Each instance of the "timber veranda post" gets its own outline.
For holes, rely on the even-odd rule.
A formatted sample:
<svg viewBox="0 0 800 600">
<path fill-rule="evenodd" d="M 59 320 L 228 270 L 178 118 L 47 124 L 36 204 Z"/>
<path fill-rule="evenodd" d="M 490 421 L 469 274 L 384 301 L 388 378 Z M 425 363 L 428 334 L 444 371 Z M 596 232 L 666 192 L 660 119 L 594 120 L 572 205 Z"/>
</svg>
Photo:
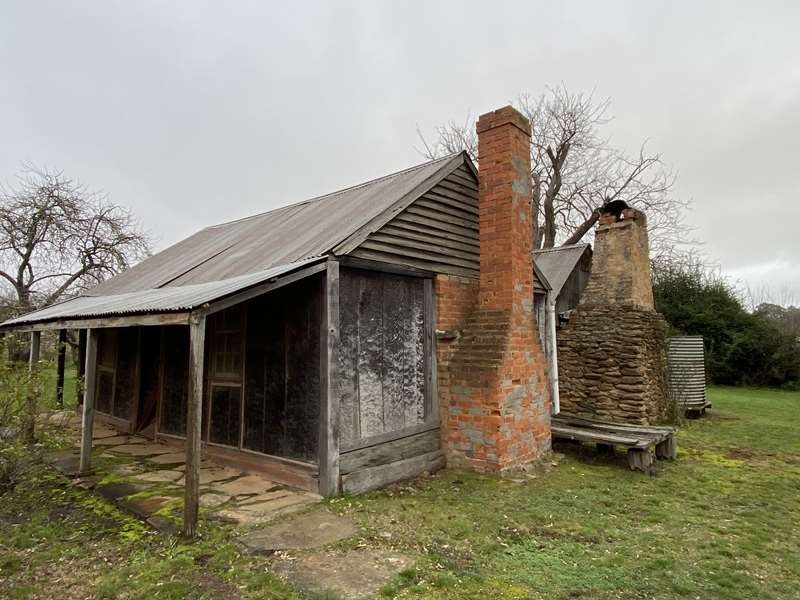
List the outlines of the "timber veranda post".
<svg viewBox="0 0 800 600">
<path fill-rule="evenodd" d="M 41 331 L 32 331 L 30 341 L 29 366 L 29 373 L 31 377 L 31 384 L 27 393 L 27 416 L 29 420 L 26 425 L 26 433 L 27 441 L 31 443 L 34 441 L 37 404 L 37 396 L 38 390 L 35 388 L 34 381 L 38 368 L 38 364 L 40 356 L 40 351 Z"/>
<path fill-rule="evenodd" d="M 193 313 L 189 320 L 190 347 L 186 440 L 186 457 L 183 532 L 186 537 L 192 538 L 196 537 L 199 509 L 199 486 L 200 472 L 203 383 L 204 348 L 206 318 L 204 314 Z"/>
<path fill-rule="evenodd" d="M 57 350 L 57 371 L 56 394 L 56 400 L 58 408 L 63 409 L 64 405 L 63 399 L 64 397 L 64 388 L 65 372 L 67 333 L 65 329 L 60 329 L 59 332 Z"/>
<path fill-rule="evenodd" d="M 335 260 L 328 260 L 322 287 L 322 315 L 320 331 L 321 336 L 320 353 L 321 362 L 320 411 L 318 455 L 319 463 L 319 493 L 324 496 L 338 496 L 340 486 L 339 449 L 339 399 L 338 376 L 339 352 L 339 262 Z"/>
<path fill-rule="evenodd" d="M 86 335 L 86 344 L 83 391 L 84 393 L 82 419 L 80 461 L 79 470 L 80 474 L 88 474 L 91 469 L 91 456 L 93 436 L 93 424 L 96 389 L 96 370 L 98 334 L 96 330 L 88 329 Z"/>
</svg>

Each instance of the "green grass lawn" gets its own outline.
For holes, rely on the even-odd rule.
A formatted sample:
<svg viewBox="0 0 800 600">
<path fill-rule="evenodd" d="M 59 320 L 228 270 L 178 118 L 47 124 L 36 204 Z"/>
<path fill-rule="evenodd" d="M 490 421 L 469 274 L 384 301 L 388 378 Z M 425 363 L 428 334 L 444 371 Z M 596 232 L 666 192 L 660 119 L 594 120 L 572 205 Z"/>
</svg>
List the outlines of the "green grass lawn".
<svg viewBox="0 0 800 600">
<path fill-rule="evenodd" d="M 659 476 L 649 477 L 628 471 L 624 455 L 600 458 L 588 449 L 558 447 L 565 454 L 526 477 L 508 479 L 452 471 L 363 496 L 329 501 L 333 510 L 352 516 L 362 527 L 362 535 L 337 547 L 390 547 L 417 557 L 416 567 L 401 574 L 384 589 L 385 598 L 759 598 L 799 598 L 800 589 L 800 393 L 750 389 L 711 388 L 713 407 L 705 418 L 688 421 L 680 432 L 678 461 L 662 464 Z M 219 597 L 296 598 L 290 587 L 271 574 L 275 557 L 241 555 L 230 528 L 219 524 L 203 523 L 201 543 L 188 544 L 149 532 L 144 526 L 93 496 L 69 485 L 42 466 L 33 466 L 20 484 L 0 497 L 0 594 L 14 598 L 86 597 L 145 598 Z"/>
<path fill-rule="evenodd" d="M 56 408 L 56 394 L 57 374 L 55 366 L 49 365 L 42 371 L 43 388 L 43 403 L 45 408 Z M 74 408 L 77 403 L 77 390 L 76 383 L 77 371 L 74 365 L 70 365 L 69 360 L 65 370 L 64 395 L 64 407 L 70 409 Z"/>
</svg>

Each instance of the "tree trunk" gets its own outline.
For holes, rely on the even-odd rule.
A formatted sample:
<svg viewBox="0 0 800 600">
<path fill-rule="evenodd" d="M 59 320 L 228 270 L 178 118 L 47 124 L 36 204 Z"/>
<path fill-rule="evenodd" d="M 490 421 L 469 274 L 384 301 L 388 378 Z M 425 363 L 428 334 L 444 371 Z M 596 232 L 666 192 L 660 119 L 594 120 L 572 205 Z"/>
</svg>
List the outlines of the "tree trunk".
<svg viewBox="0 0 800 600">
<path fill-rule="evenodd" d="M 589 230 L 592 228 L 599 218 L 601 210 L 600 208 L 596 208 L 592 213 L 589 218 L 584 221 L 562 245 L 570 245 L 579 243 Z"/>
</svg>

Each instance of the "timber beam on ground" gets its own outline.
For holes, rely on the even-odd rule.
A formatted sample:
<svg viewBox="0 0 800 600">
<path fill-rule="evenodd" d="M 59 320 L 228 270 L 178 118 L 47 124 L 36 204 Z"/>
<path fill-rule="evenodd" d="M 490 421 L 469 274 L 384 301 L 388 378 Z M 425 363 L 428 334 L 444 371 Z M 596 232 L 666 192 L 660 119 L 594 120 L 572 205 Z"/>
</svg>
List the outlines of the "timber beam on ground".
<svg viewBox="0 0 800 600">
<path fill-rule="evenodd" d="M 554 438 L 595 444 L 599 452 L 604 453 L 613 452 L 614 447 L 626 448 L 629 467 L 633 470 L 637 470 L 650 474 L 653 466 L 653 449 L 657 460 L 675 460 L 677 449 L 674 435 L 678 428 L 670 426 L 644 426 L 591 420 L 567 415 L 556 415 L 551 420 L 552 434 Z"/>
</svg>

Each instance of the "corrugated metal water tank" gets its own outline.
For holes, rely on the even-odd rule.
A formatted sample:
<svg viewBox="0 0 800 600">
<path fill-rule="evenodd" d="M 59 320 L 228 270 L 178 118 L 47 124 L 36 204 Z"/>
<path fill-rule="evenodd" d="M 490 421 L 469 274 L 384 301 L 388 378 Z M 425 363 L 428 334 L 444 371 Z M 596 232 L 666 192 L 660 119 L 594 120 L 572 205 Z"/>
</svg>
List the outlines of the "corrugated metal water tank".
<svg viewBox="0 0 800 600">
<path fill-rule="evenodd" d="M 676 336 L 670 338 L 668 344 L 668 381 L 670 394 L 677 404 L 682 407 L 684 411 L 701 411 L 710 406 L 706 394 L 705 360 L 703 340 L 703 336 Z"/>
</svg>

